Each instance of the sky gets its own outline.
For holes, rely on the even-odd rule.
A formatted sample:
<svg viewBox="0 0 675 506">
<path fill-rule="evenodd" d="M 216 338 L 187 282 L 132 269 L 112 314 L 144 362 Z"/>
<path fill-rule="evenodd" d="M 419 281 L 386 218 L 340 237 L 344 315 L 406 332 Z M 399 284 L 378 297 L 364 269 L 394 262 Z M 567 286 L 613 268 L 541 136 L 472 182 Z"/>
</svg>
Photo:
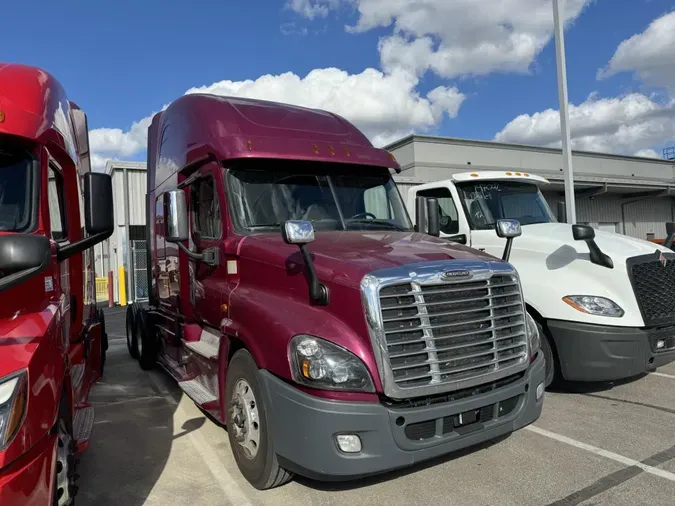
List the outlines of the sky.
<svg viewBox="0 0 675 506">
<path fill-rule="evenodd" d="M 92 163 L 100 171 L 108 160 L 145 160 L 148 128 L 152 115 L 183 94 L 197 92 L 268 99 L 333 111 L 353 122 L 379 147 L 413 133 L 556 147 L 561 144 L 552 0 L 203 0 L 125 0 L 89 2 L 82 0 L 28 0 L 3 4 L 3 34 L 0 40 L 0 61 L 36 65 L 55 75 L 70 97 L 88 114 Z M 574 149 L 661 158 L 663 147 L 675 145 L 675 0 L 560 0 L 563 7 L 571 136 Z"/>
</svg>

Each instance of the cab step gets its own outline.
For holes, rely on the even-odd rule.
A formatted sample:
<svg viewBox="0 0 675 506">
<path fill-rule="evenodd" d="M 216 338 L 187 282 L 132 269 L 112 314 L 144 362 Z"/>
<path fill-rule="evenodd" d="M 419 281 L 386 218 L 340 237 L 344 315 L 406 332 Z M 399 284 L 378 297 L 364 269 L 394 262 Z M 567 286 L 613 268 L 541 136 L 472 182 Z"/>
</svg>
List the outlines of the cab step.
<svg viewBox="0 0 675 506">
<path fill-rule="evenodd" d="M 73 366 L 71 370 L 71 380 L 73 389 L 79 389 L 81 383 L 84 376 L 85 368 L 84 364 L 80 363 Z"/>
<path fill-rule="evenodd" d="M 220 342 L 220 336 L 206 329 L 203 329 L 200 336 L 200 340 L 196 341 L 184 341 L 183 344 L 189 350 L 209 360 L 215 360 L 218 358 Z"/>
<path fill-rule="evenodd" d="M 88 443 L 92 433 L 94 424 L 94 407 L 88 406 L 77 409 L 73 423 L 73 438 L 76 442 L 78 446 Z"/>
<path fill-rule="evenodd" d="M 198 378 L 177 382 L 182 391 L 190 397 L 195 402 L 200 405 L 204 406 L 208 404 L 214 403 L 217 401 L 217 397 L 200 382 Z"/>
</svg>

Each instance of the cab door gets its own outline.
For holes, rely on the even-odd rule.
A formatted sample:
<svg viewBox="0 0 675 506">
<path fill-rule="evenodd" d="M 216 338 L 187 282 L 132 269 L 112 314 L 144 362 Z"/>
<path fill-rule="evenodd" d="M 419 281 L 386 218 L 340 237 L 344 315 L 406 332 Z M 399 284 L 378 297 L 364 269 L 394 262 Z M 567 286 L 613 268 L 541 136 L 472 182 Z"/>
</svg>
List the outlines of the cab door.
<svg viewBox="0 0 675 506">
<path fill-rule="evenodd" d="M 190 301 L 195 319 L 219 329 L 221 317 L 221 305 L 226 303 L 224 290 L 227 274 L 224 258 L 223 241 L 225 235 L 223 224 L 222 178 L 218 177 L 219 169 L 218 164 L 210 164 L 200 169 L 200 174 L 188 187 L 188 200 L 190 219 L 190 234 L 189 247 L 194 252 L 200 254 L 216 252 L 217 265 L 211 265 L 201 260 L 196 260 L 185 257 L 189 265 Z"/>
</svg>

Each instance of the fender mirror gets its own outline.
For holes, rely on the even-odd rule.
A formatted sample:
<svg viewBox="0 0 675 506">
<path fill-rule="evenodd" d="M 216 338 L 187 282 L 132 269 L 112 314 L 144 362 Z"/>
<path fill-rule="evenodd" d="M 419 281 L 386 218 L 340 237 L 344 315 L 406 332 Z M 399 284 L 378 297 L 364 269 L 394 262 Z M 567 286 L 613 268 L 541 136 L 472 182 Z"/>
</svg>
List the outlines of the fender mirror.
<svg viewBox="0 0 675 506">
<path fill-rule="evenodd" d="M 502 258 L 504 261 L 508 261 L 511 253 L 513 239 L 521 235 L 522 231 L 521 226 L 519 221 L 514 219 L 499 219 L 496 224 L 496 232 L 498 237 L 502 238 L 506 238 L 506 243 Z"/>
<path fill-rule="evenodd" d="M 288 220 L 284 222 L 281 231 L 283 240 L 288 244 L 294 244 L 298 246 L 308 271 L 309 283 L 309 292 L 310 296 L 317 304 L 325 306 L 329 301 L 329 295 L 328 288 L 319 281 L 313 262 L 313 260 L 306 245 L 314 240 L 314 230 L 311 222 L 303 220 Z"/>
<path fill-rule="evenodd" d="M 601 251 L 595 240 L 595 231 L 591 226 L 587 225 L 574 224 L 572 227 L 572 232 L 574 240 L 583 241 L 588 245 L 590 256 L 590 260 L 592 263 L 612 269 L 613 267 L 613 263 L 612 259 Z"/>
</svg>

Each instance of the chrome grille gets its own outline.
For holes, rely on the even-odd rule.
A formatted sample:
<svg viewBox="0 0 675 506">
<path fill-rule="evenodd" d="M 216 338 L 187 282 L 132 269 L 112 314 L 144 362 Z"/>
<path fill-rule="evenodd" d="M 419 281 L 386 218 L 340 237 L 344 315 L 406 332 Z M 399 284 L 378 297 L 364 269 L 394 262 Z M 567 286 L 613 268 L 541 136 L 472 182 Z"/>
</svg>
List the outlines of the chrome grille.
<svg viewBox="0 0 675 506">
<path fill-rule="evenodd" d="M 385 342 L 381 343 L 384 359 L 388 364 L 396 387 L 403 389 L 455 383 L 462 383 L 501 371 L 509 374 L 527 362 L 527 347 L 526 324 L 522 298 L 517 277 L 511 273 L 499 273 L 463 281 L 441 282 L 436 278 L 426 282 L 403 282 L 382 286 L 379 291 L 382 332 Z"/>
</svg>

